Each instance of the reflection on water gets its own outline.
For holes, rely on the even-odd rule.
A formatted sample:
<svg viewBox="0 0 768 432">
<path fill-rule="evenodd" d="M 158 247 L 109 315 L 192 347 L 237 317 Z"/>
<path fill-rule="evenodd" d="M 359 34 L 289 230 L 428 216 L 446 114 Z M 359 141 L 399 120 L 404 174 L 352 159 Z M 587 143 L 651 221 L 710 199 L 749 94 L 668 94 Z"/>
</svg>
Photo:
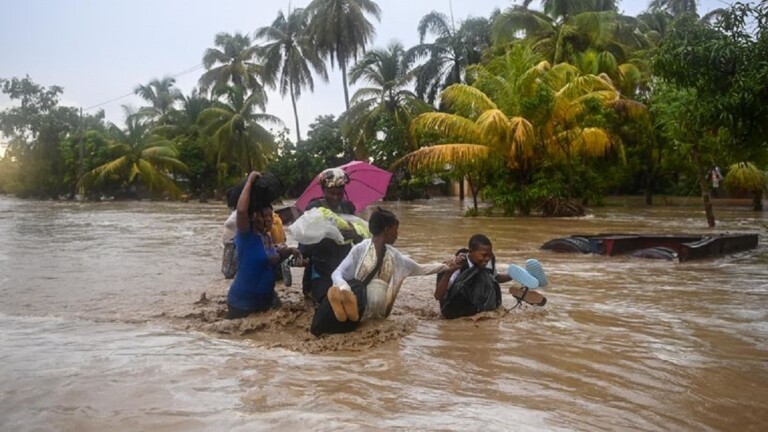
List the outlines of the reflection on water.
<svg viewBox="0 0 768 432">
<path fill-rule="evenodd" d="M 623 232 L 708 232 L 698 208 L 679 205 L 661 208 L 597 208 L 594 215 L 579 220 L 524 218 L 462 218 L 459 202 L 446 199 L 404 204 L 388 204 L 403 220 L 398 247 L 420 261 L 443 260 L 477 231 L 490 235 L 500 263 L 520 263 L 532 255 L 543 261 L 551 281 L 547 308 L 516 311 L 511 319 L 449 322 L 438 320 L 420 321 L 414 334 L 363 353 L 304 354 L 256 348 L 246 342 L 168 330 L 160 315 L 174 305 L 192 302 L 217 275 L 220 252 L 220 227 L 228 213 L 224 206 L 164 203 L 98 203 L 32 202 L 0 197 L 0 380 L 0 430 L 250 430 L 254 427 L 332 429 L 371 426 L 377 428 L 531 430 L 758 430 L 768 419 L 764 405 L 768 392 L 768 264 L 765 213 L 751 213 L 746 207 L 716 208 L 720 232 L 761 232 L 759 249 L 716 260 L 679 263 L 542 252 L 537 248 L 547 240 L 576 233 Z M 410 280 L 404 289 L 430 289 L 432 277 Z"/>
</svg>

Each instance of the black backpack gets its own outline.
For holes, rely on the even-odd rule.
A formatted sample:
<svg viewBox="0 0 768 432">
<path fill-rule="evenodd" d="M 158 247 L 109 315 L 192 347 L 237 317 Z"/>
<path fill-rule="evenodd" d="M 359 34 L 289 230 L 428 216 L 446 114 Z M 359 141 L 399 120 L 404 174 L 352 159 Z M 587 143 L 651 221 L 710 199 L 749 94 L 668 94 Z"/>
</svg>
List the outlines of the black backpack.
<svg viewBox="0 0 768 432">
<path fill-rule="evenodd" d="M 501 291 L 499 283 L 493 277 L 495 270 L 495 258 L 492 258 L 492 269 L 477 266 L 471 267 L 465 266 L 460 270 L 460 274 L 448 290 L 444 298 L 440 300 L 441 313 L 445 318 L 450 319 L 474 315 L 480 312 L 496 310 L 501 304 Z"/>
</svg>

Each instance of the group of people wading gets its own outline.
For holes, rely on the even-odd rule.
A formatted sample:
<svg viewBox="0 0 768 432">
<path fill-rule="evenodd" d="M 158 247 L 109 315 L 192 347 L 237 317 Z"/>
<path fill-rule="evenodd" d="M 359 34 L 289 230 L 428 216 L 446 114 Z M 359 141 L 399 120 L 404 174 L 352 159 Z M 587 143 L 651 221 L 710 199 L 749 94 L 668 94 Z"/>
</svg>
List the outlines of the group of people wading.
<svg viewBox="0 0 768 432">
<path fill-rule="evenodd" d="M 294 255 L 304 268 L 302 289 L 306 298 L 310 298 L 315 307 L 311 331 L 315 335 L 352 332 L 364 321 L 388 318 L 403 282 L 409 276 L 437 274 L 434 296 L 440 303 L 441 314 L 446 318 L 451 319 L 497 309 L 502 304 L 500 284 L 515 279 L 523 284 L 525 291 L 515 296 L 520 302 L 529 287 L 546 286 L 546 276 L 537 260 L 528 260 L 525 269 L 510 265 L 510 274 L 497 273 L 491 240 L 483 234 L 472 235 L 466 247 L 442 263 L 419 264 L 393 247 L 398 238 L 401 221 L 391 212 L 380 207 L 371 212 L 366 229 L 340 228 L 343 240 L 325 238 L 314 244 L 300 244 L 296 247 L 287 247 L 282 226 L 274 216 L 271 203 L 274 198 L 254 193 L 254 185 L 263 176 L 253 171 L 241 187 L 233 215 L 236 231 L 230 244 L 232 221 L 225 225 L 225 252 L 222 270 L 228 277 L 237 268 L 227 296 L 227 318 L 234 319 L 280 306 L 274 287 L 288 258 Z M 310 201 L 305 210 L 319 209 L 333 215 L 354 215 L 357 209 L 344 195 L 349 178 L 341 168 L 323 170 L 318 177 L 323 196 Z M 286 278 L 290 278 L 290 271 L 284 272 Z"/>
</svg>

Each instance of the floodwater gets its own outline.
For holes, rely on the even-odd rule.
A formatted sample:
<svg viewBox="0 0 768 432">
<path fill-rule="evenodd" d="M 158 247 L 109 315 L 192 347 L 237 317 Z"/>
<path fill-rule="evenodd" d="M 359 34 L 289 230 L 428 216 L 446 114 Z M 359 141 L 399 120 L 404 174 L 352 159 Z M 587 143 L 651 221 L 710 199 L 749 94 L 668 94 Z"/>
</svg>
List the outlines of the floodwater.
<svg viewBox="0 0 768 432">
<path fill-rule="evenodd" d="M 594 215 L 578 219 L 502 218 L 463 218 L 459 201 L 444 199 L 407 203 L 384 203 L 402 219 L 397 247 L 420 262 L 443 261 L 477 231 L 491 236 L 500 266 L 536 256 L 550 275 L 546 307 L 524 306 L 482 320 L 439 320 L 437 303 L 430 299 L 435 277 L 409 278 L 389 320 L 398 330 L 368 326 L 369 333 L 387 336 L 352 347 L 316 340 L 300 326 L 291 329 L 291 344 L 265 344 L 257 328 L 238 332 L 217 332 L 196 321 L 202 316 L 196 302 L 203 292 L 220 302 L 227 288 L 219 275 L 221 227 L 228 213 L 224 205 L 135 202 L 78 203 L 24 201 L 0 196 L 0 431 L 152 430 L 157 431 L 286 429 L 303 430 L 371 429 L 464 430 L 763 430 L 768 422 L 768 213 L 752 212 L 745 206 L 715 207 L 719 232 L 759 232 L 759 249 L 713 260 L 683 263 L 615 257 L 551 253 L 537 248 L 550 238 L 612 231 L 650 233 L 709 232 L 696 200 L 655 208 L 615 206 L 593 209 Z M 515 303 L 506 297 L 503 305 L 509 310 Z"/>
</svg>

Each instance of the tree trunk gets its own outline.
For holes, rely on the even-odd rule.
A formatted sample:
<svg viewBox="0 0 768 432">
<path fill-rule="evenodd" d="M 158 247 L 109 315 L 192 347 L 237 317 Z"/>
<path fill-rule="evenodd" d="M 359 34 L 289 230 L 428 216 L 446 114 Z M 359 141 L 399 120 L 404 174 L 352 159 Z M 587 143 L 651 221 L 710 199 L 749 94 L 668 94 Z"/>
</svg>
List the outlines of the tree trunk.
<svg viewBox="0 0 768 432">
<path fill-rule="evenodd" d="M 459 197 L 460 201 L 464 201 L 465 197 L 464 184 L 464 177 L 462 176 L 459 181 Z"/>
<path fill-rule="evenodd" d="M 763 196 L 763 192 L 764 191 L 761 190 L 753 192 L 753 210 L 756 211 L 762 211 L 763 209 L 762 200 Z"/>
<path fill-rule="evenodd" d="M 692 150 L 693 158 L 696 165 L 696 170 L 701 191 L 703 204 L 708 226 L 712 228 L 716 225 L 713 209 L 710 197 L 709 185 L 706 178 L 706 173 L 707 171 L 702 162 L 700 153 L 695 145 Z"/>
<path fill-rule="evenodd" d="M 297 140 L 297 145 L 300 141 L 301 143 L 300 131 L 299 120 L 298 116 L 295 96 L 294 91 L 293 85 L 291 82 L 290 87 L 290 93 L 293 110 L 295 119 L 296 130 Z"/>
<path fill-rule="evenodd" d="M 475 186 L 472 180 L 471 176 L 467 176 L 467 178 L 472 196 L 473 200 L 473 207 L 476 213 L 478 210 L 478 206 L 477 197 L 479 190 L 479 188 L 475 187 Z"/>
<path fill-rule="evenodd" d="M 647 166 L 645 173 L 644 186 L 645 204 L 650 207 L 653 203 L 653 195 L 652 191 L 653 185 L 653 169 L 651 166 Z"/>
<path fill-rule="evenodd" d="M 342 73 L 343 86 L 346 110 L 348 111 L 350 107 L 348 91 L 347 74 L 346 65 L 346 61 L 343 55 L 338 57 L 339 63 L 340 68 Z"/>
</svg>

